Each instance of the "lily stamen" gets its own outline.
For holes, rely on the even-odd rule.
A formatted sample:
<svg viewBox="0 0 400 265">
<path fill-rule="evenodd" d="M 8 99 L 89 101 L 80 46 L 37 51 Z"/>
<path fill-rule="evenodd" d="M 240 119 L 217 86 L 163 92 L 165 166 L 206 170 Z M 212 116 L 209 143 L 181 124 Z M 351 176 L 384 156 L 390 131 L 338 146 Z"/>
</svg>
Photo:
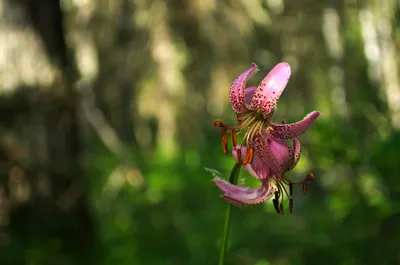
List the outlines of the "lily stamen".
<svg viewBox="0 0 400 265">
<path fill-rule="evenodd" d="M 240 166 L 243 162 L 242 157 L 242 156 L 240 148 L 238 151 L 237 149 L 237 161 Z"/>
<path fill-rule="evenodd" d="M 305 195 L 306 195 L 307 189 L 307 182 L 305 182 L 303 183 L 302 194 Z"/>
<path fill-rule="evenodd" d="M 221 128 L 222 145 L 222 146 L 224 154 L 228 154 L 228 142 L 226 130 L 225 128 Z"/>
<path fill-rule="evenodd" d="M 289 212 L 292 213 L 293 207 L 293 185 L 298 185 L 302 184 L 303 185 L 302 190 L 303 195 L 307 194 L 306 193 L 307 187 L 307 182 L 312 180 L 315 178 L 313 174 L 310 173 L 305 177 L 303 181 L 295 182 L 291 181 L 286 178 L 282 180 L 276 180 L 276 185 L 278 189 L 278 192 L 276 192 L 275 197 L 277 201 L 279 207 L 279 211 L 278 213 L 284 214 L 283 203 L 285 194 L 288 197 L 289 201 Z M 289 193 L 287 190 L 285 186 L 285 184 L 289 186 Z M 279 203 L 279 199 L 282 201 Z"/>
<path fill-rule="evenodd" d="M 242 162 L 243 162 L 243 165 L 250 164 L 252 163 L 254 155 L 254 149 L 250 146 L 248 146 L 244 158 Z"/>
<path fill-rule="evenodd" d="M 236 130 L 234 129 L 232 130 L 231 131 L 231 138 L 233 147 L 235 147 L 237 144 Z"/>
<path fill-rule="evenodd" d="M 273 204 L 275 209 L 278 214 L 280 213 L 279 204 L 278 199 L 279 201 L 279 193 L 277 192 L 275 192 L 275 198 L 273 200 Z"/>
<path fill-rule="evenodd" d="M 307 190 L 307 186 L 308 182 L 314 180 L 315 176 L 311 173 L 310 173 L 306 175 L 306 176 L 303 180 L 298 182 L 294 182 L 288 179 L 287 178 L 282 180 L 285 184 L 289 185 L 290 188 L 293 185 L 302 185 L 302 194 L 305 195 L 306 195 Z"/>
<path fill-rule="evenodd" d="M 292 184 L 293 185 L 297 185 L 302 184 L 306 182 L 311 181 L 315 179 L 315 177 L 312 173 L 308 173 L 310 174 L 307 174 L 303 180 L 301 181 L 296 182 L 291 180 L 287 178 L 282 179 L 283 182 L 288 185 Z"/>
<path fill-rule="evenodd" d="M 245 155 L 242 162 L 244 166 L 245 165 L 252 162 L 254 155 L 253 149 L 250 145 L 251 141 L 256 134 L 261 134 L 263 129 L 267 126 L 268 122 L 261 117 L 259 112 L 253 111 L 240 115 L 240 120 L 244 121 L 240 125 L 234 126 L 229 125 L 225 124 L 219 119 L 214 121 L 214 126 L 221 128 L 222 141 L 224 154 L 227 154 L 228 150 L 227 143 L 227 133 L 230 132 L 231 134 L 231 139 L 233 147 L 237 146 L 237 134 L 243 130 L 248 129 L 243 138 L 246 143 L 248 150 Z"/>
</svg>

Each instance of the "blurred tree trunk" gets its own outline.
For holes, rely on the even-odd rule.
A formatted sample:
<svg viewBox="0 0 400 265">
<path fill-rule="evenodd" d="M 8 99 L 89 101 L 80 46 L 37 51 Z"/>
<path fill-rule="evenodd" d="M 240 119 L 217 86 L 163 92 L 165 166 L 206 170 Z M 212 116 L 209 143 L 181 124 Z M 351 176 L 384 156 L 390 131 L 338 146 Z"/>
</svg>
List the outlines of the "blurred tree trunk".
<svg viewBox="0 0 400 265">
<path fill-rule="evenodd" d="M 4 238 L 13 239 L 0 243 L 7 249 L 17 249 L 15 256 L 0 254 L 0 264 L 9 264 L 32 259 L 18 254 L 36 255 L 37 264 L 50 264 L 55 260 L 74 259 L 75 264 L 86 264 L 88 247 L 93 243 L 92 221 L 88 211 L 84 190 L 83 173 L 79 164 L 81 151 L 79 120 L 77 113 L 79 105 L 78 98 L 71 89 L 76 77 L 74 63 L 70 58 L 64 38 L 63 15 L 58 1 L 4 0 L 0 12 L 0 55 L 4 57 L 0 61 L 1 76 L 0 95 L 1 116 L 0 131 L 1 164 L 0 179 L 0 232 Z M 47 253 L 36 253 L 44 250 Z M 7 256 L 8 260 L 2 261 Z"/>
</svg>

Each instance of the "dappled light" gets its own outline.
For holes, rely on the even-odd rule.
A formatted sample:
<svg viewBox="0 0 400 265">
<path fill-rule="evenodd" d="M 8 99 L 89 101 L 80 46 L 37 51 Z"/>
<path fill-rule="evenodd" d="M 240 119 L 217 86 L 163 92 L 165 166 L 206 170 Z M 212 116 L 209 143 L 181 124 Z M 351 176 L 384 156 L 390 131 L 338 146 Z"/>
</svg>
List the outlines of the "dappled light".
<svg viewBox="0 0 400 265">
<path fill-rule="evenodd" d="M 237 0 L 169 0 L 95 0 L 25 1 L 3 0 L 0 7 L 0 264 L 52 264 L 72 265 L 83 264 L 163 264 L 217 264 L 226 205 L 220 195 L 232 202 L 257 205 L 232 208 L 225 264 L 246 265 L 291 264 L 400 264 L 399 194 L 400 102 L 400 1 Z M 246 87 L 258 86 L 269 71 L 280 62 L 291 71 L 290 78 L 276 106 L 268 102 L 253 109 L 248 105 L 238 105 L 234 112 L 230 103 L 230 90 L 233 80 L 255 63 L 260 70 L 248 80 Z M 235 195 L 228 183 L 236 165 L 251 165 L 255 150 L 243 154 L 237 146 L 253 141 L 261 127 L 271 135 L 286 134 L 272 155 L 282 156 L 282 180 L 262 181 L 243 169 L 236 182 L 240 188 Z M 314 110 L 320 111 L 304 132 L 294 136 L 274 128 L 299 121 Z M 265 192 L 274 185 L 278 185 L 283 211 L 271 202 L 276 194 Z M 283 196 L 283 179 L 302 185 L 293 185 L 293 194 Z M 301 142 L 301 160 L 297 148 L 281 149 L 298 137 Z M 246 134 L 246 126 L 253 126 L 251 133 Z M 259 203 L 270 195 L 271 201 Z M 276 82 L 286 83 L 286 76 Z M 241 116 L 243 124 L 236 126 Z"/>
</svg>

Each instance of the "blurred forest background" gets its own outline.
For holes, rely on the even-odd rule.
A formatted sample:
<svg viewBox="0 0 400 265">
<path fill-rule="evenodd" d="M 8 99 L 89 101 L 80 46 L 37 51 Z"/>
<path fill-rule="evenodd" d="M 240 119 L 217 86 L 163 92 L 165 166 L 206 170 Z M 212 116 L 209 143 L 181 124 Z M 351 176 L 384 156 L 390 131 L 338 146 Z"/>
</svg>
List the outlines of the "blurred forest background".
<svg viewBox="0 0 400 265">
<path fill-rule="evenodd" d="M 271 202 L 251 207 L 234 208 L 227 264 L 243 265 L 330 264 L 400 264 L 400 133 L 400 0 L 120 0 L 0 0 L 0 265 L 152 264 L 157 265 L 187 264 L 200 265 L 217 263 L 226 203 L 219 198 L 220 192 L 211 182 L 212 177 L 203 167 L 212 167 L 227 175 L 235 162 L 222 154 L 219 129 L 211 126 L 216 118 L 233 123 L 234 115 L 229 104 L 229 87 L 234 78 L 255 62 L 261 70 L 249 83 L 256 85 L 277 62 L 286 61 L 292 66 L 292 77 L 279 103 L 276 120 L 296 121 L 313 109 L 324 113 L 302 139 L 303 155 L 298 166 L 289 175 L 297 180 L 312 171 L 317 179 L 308 186 L 308 195 L 302 196 L 299 186 L 295 191 L 294 214 L 282 216 L 275 213 Z M 245 183 L 257 184 L 250 177 Z"/>
</svg>

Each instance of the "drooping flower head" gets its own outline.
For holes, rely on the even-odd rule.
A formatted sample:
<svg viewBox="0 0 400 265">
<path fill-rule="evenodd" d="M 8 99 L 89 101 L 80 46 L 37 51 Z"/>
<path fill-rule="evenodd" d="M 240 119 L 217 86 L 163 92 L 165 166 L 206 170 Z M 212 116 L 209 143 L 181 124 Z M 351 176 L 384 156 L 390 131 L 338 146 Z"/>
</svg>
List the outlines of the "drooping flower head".
<svg viewBox="0 0 400 265">
<path fill-rule="evenodd" d="M 230 96 L 232 107 L 236 114 L 238 125 L 232 126 L 225 124 L 220 120 L 215 120 L 214 125 L 220 127 L 224 153 L 228 154 L 228 146 L 227 132 L 231 132 L 233 148 L 233 155 L 239 164 L 243 164 L 250 174 L 261 181 L 261 186 L 257 188 L 245 187 L 234 185 L 220 178 L 216 178 L 212 181 L 225 193 L 221 196 L 229 202 L 238 205 L 246 205 L 259 203 L 276 196 L 273 200 L 275 208 L 278 212 L 283 214 L 283 206 L 282 202 L 285 195 L 289 197 L 289 210 L 292 211 L 293 202 L 292 197 L 292 189 L 294 184 L 303 184 L 303 195 L 307 188 L 307 182 L 315 177 L 310 173 L 303 181 L 297 182 L 292 181 L 284 174 L 295 166 L 300 158 L 301 146 L 297 137 L 305 133 L 321 113 L 315 110 L 304 117 L 301 121 L 287 124 L 284 120 L 280 125 L 271 121 L 278 100 L 288 82 L 291 72 L 288 63 L 278 63 L 268 74 L 257 87 L 250 87 L 246 88 L 246 84 L 251 75 L 256 72 L 257 68 L 255 64 L 236 78 L 230 89 Z M 244 139 L 245 143 L 237 146 L 236 134 L 241 131 L 245 131 Z M 290 139 L 292 140 L 292 147 L 285 142 Z M 285 185 L 289 185 L 289 192 L 287 192 Z"/>
<path fill-rule="evenodd" d="M 225 124 L 219 119 L 214 122 L 215 126 L 221 127 L 222 140 L 224 153 L 228 154 L 228 147 L 227 132 L 231 132 L 233 146 L 236 146 L 236 135 L 239 131 L 246 130 L 244 138 L 246 148 L 246 152 L 243 157 L 240 150 L 238 154 L 238 159 L 244 164 L 250 163 L 254 155 L 254 150 L 257 150 L 257 154 L 262 161 L 270 167 L 273 172 L 278 173 L 279 166 L 268 148 L 268 143 L 265 139 L 269 137 L 277 140 L 286 140 L 295 138 L 306 132 L 320 114 L 320 112 L 316 111 L 311 112 L 300 121 L 295 123 L 289 123 L 277 124 L 272 121 L 272 116 L 274 112 L 276 104 L 287 84 L 291 73 L 289 64 L 283 62 L 276 65 L 265 77 L 257 87 L 246 87 L 247 81 L 257 70 L 257 66 L 253 63 L 251 67 L 236 78 L 232 84 L 230 90 L 230 99 L 232 107 L 236 114 L 238 125 L 232 126 Z M 265 131 L 268 137 L 263 136 Z"/>
</svg>

